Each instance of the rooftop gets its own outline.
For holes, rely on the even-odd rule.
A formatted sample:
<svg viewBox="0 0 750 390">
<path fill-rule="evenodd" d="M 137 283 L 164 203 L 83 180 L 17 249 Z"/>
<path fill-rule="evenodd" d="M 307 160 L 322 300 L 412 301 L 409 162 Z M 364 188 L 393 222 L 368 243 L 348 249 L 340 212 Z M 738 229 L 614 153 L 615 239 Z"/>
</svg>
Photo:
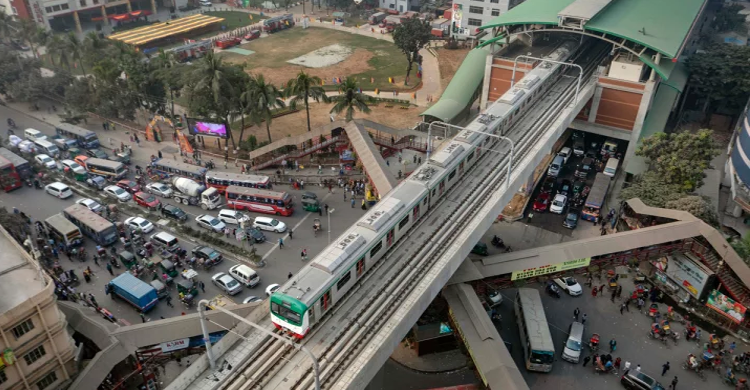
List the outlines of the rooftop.
<svg viewBox="0 0 750 390">
<path fill-rule="evenodd" d="M 0 248 L 4 248 L 0 253 L 0 296 L 4 297 L 0 301 L 0 313 L 4 313 L 23 303 L 43 291 L 44 287 L 44 281 L 40 280 L 38 271 L 31 263 L 30 255 L 23 251 L 17 243 L 13 241 L 4 229 L 0 228 Z"/>
<path fill-rule="evenodd" d="M 108 39 L 118 40 L 131 45 L 138 46 L 144 45 L 154 41 L 184 33 L 199 28 L 223 21 L 223 18 L 200 14 L 190 16 L 138 28 L 110 35 Z"/>
</svg>

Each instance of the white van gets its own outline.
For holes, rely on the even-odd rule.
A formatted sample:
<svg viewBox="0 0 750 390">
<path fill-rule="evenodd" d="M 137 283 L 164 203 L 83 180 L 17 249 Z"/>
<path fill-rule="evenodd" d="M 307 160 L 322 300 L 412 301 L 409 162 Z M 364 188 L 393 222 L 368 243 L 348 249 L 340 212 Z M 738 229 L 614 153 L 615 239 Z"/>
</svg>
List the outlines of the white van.
<svg viewBox="0 0 750 390">
<path fill-rule="evenodd" d="M 165 249 L 170 252 L 173 252 L 180 248 L 177 238 L 165 232 L 160 232 L 151 236 L 150 239 L 153 245 L 160 249 Z"/>
<path fill-rule="evenodd" d="M 234 224 L 238 225 L 242 222 L 246 222 L 249 221 L 249 217 L 240 212 L 236 210 L 228 209 L 219 210 L 218 219 L 222 221 L 226 224 Z"/>
<path fill-rule="evenodd" d="M 616 175 L 619 164 L 619 160 L 616 158 L 609 158 L 607 161 L 605 168 L 603 172 L 604 174 L 608 176 L 613 177 Z"/>
<path fill-rule="evenodd" d="M 24 130 L 24 132 L 25 138 L 32 142 L 35 142 L 39 140 L 45 140 L 48 138 L 40 131 L 32 128 L 28 128 Z"/>
<path fill-rule="evenodd" d="M 563 157 L 559 155 L 556 155 L 549 167 L 547 172 L 549 176 L 553 177 L 557 177 L 559 174 L 565 161 Z"/>
<path fill-rule="evenodd" d="M 246 286 L 250 288 L 254 287 L 259 284 L 260 278 L 256 272 L 251 268 L 245 265 L 239 264 L 240 265 L 235 265 L 229 269 L 230 276 Z"/>
<path fill-rule="evenodd" d="M 579 362 L 583 347 L 583 339 L 584 325 L 578 322 L 574 322 L 570 325 L 569 332 L 569 336 L 563 348 L 561 358 L 572 363 L 577 363 Z"/>
<path fill-rule="evenodd" d="M 33 142 L 36 146 L 39 153 L 46 154 L 55 158 L 58 158 L 60 154 L 59 148 L 57 146 L 45 139 L 39 139 Z"/>
<path fill-rule="evenodd" d="M 572 152 L 570 147 L 564 147 L 558 152 L 558 156 L 562 156 L 564 161 L 563 164 L 563 165 L 567 163 L 569 158 L 570 157 Z"/>
<path fill-rule="evenodd" d="M 273 218 L 265 217 L 256 217 L 253 223 L 253 227 L 263 230 L 271 231 L 279 233 L 286 231 L 286 226 L 284 223 Z"/>
</svg>

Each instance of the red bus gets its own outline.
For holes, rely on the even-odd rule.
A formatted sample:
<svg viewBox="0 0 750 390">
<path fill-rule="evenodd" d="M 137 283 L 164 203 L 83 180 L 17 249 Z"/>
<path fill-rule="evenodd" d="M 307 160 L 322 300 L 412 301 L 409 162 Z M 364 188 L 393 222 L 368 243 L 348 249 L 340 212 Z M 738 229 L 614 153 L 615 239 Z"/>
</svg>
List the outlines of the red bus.
<svg viewBox="0 0 750 390">
<path fill-rule="evenodd" d="M 257 212 L 285 216 L 290 216 L 293 212 L 293 204 L 291 196 L 285 192 L 278 192 L 261 189 L 243 187 L 231 185 L 225 188 L 226 199 L 228 207 L 239 210 L 244 209 Z"/>
<path fill-rule="evenodd" d="M 212 171 L 208 171 L 206 174 L 205 183 L 208 188 L 216 188 L 220 193 L 224 193 L 224 192 L 228 186 L 236 186 L 250 188 L 270 189 L 271 187 L 270 179 L 268 176 L 248 175 L 228 172 Z"/>
<path fill-rule="evenodd" d="M 10 161 L 4 157 L 0 156 L 0 184 L 5 192 L 9 192 L 13 190 L 22 186 L 22 182 L 20 176 L 16 170 L 14 165 Z"/>
</svg>

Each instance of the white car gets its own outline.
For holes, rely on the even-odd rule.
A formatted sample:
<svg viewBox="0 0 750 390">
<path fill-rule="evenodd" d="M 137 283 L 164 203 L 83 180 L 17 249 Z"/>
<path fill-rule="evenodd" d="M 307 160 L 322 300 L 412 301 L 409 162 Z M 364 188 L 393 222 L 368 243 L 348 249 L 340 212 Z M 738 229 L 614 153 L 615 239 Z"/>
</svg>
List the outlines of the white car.
<svg viewBox="0 0 750 390">
<path fill-rule="evenodd" d="M 555 279 L 555 283 L 562 289 L 568 292 L 569 295 L 574 296 L 578 296 L 582 294 L 583 290 L 580 285 L 574 277 L 563 277 Z"/>
<path fill-rule="evenodd" d="M 49 156 L 45 154 L 40 154 L 35 156 L 35 161 L 40 164 L 49 169 L 53 169 L 57 168 L 57 164 L 54 159 L 53 159 Z"/>
<path fill-rule="evenodd" d="M 250 296 L 246 298 L 241 302 L 244 304 L 255 302 L 259 302 L 263 300 L 262 299 L 256 296 Z"/>
<path fill-rule="evenodd" d="M 236 280 L 229 275 L 223 272 L 221 272 L 212 276 L 212 280 L 213 284 L 230 295 L 234 295 L 238 293 L 242 290 L 242 285 Z"/>
<path fill-rule="evenodd" d="M 90 210 L 98 214 L 99 213 L 103 210 L 103 206 L 95 200 L 87 198 L 83 198 L 76 201 L 76 203 L 82 205 L 86 207 Z"/>
<path fill-rule="evenodd" d="M 567 203 L 567 196 L 566 196 L 562 194 L 557 194 L 551 204 L 549 209 L 551 213 L 562 214 L 564 210 Z"/>
<path fill-rule="evenodd" d="M 76 162 L 75 161 L 66 159 L 67 160 L 62 160 L 61 162 L 63 166 L 69 168 L 73 173 L 78 174 L 82 174 L 86 173 L 86 172 L 85 168 L 84 168 Z"/>
<path fill-rule="evenodd" d="M 45 191 L 51 195 L 59 198 L 64 199 L 73 196 L 73 192 L 68 186 L 63 183 L 59 182 L 54 182 L 45 186 Z"/>
<path fill-rule="evenodd" d="M 28 140 L 22 140 L 17 146 L 21 152 L 26 153 L 31 153 L 35 150 L 35 146 L 34 143 Z"/>
<path fill-rule="evenodd" d="M 23 141 L 23 139 L 15 135 L 10 135 L 9 138 L 9 142 L 11 146 L 15 147 Z"/>
<path fill-rule="evenodd" d="M 265 290 L 265 294 L 270 297 L 273 293 L 277 291 L 281 286 L 280 284 L 270 284 Z"/>
<path fill-rule="evenodd" d="M 131 194 L 120 187 L 115 185 L 110 185 L 105 188 L 104 191 L 106 195 L 114 198 L 122 202 L 129 202 L 132 198 Z"/>
<path fill-rule="evenodd" d="M 125 220 L 125 224 L 133 231 L 140 231 L 144 233 L 148 233 L 154 230 L 154 225 L 149 221 L 141 217 L 131 217 Z"/>
<path fill-rule="evenodd" d="M 242 213 L 236 210 L 228 209 L 223 209 L 219 211 L 218 218 L 222 221 L 227 224 L 238 224 L 249 221 L 249 217 Z"/>
<path fill-rule="evenodd" d="M 164 183 L 158 182 L 153 182 L 146 185 L 146 190 L 148 193 L 157 195 L 163 197 L 167 198 L 171 198 L 173 193 L 172 188 L 168 185 Z"/>
<path fill-rule="evenodd" d="M 217 218 L 210 215 L 203 214 L 196 217 L 195 219 L 199 226 L 209 230 L 212 230 L 219 233 L 223 232 L 226 227 L 225 223 L 221 221 Z"/>
</svg>

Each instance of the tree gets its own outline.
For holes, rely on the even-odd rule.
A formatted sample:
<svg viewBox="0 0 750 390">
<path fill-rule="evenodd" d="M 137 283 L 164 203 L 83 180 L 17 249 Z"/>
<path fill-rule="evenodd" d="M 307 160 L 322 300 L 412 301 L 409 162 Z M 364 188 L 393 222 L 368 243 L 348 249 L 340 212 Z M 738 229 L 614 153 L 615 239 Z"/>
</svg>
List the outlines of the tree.
<svg viewBox="0 0 750 390">
<path fill-rule="evenodd" d="M 678 199 L 667 202 L 666 208 L 677 210 L 686 211 L 690 213 L 694 216 L 702 220 L 712 226 L 718 226 L 718 218 L 712 205 L 703 197 L 695 195 L 685 196 Z"/>
<path fill-rule="evenodd" d="M 716 10 L 714 19 L 711 27 L 719 33 L 738 30 L 740 27 L 744 27 L 745 19 L 745 15 L 738 13 L 744 9 L 744 7 L 738 4 L 720 4 L 719 8 Z"/>
<path fill-rule="evenodd" d="M 408 18 L 396 27 L 393 33 L 393 38 L 395 45 L 407 56 L 408 65 L 406 75 L 406 80 L 405 84 L 408 84 L 408 78 L 414 62 L 418 62 L 420 56 L 419 52 L 430 40 L 432 36 L 431 31 L 432 29 L 428 21 L 422 21 L 417 18 Z"/>
<path fill-rule="evenodd" d="M 0 12 L 0 38 L 2 38 L 2 41 L 7 42 L 11 37 L 14 30 L 12 26 L 13 25 L 13 21 L 12 17 L 4 12 Z"/>
<path fill-rule="evenodd" d="M 317 102 L 323 101 L 328 103 L 330 100 L 322 86 L 322 80 L 316 76 L 312 76 L 300 71 L 295 78 L 288 81 L 284 92 L 287 97 L 292 97 L 289 103 L 292 109 L 296 109 L 298 102 L 304 102 L 306 112 L 307 126 L 308 131 L 311 131 L 310 115 L 309 110 L 309 98 L 313 99 Z"/>
<path fill-rule="evenodd" d="M 252 78 L 250 85 L 250 98 L 252 103 L 250 107 L 251 116 L 254 122 L 258 124 L 261 120 L 265 120 L 269 143 L 272 142 L 270 130 L 270 125 L 273 118 L 273 110 L 277 108 L 282 108 L 286 105 L 282 99 L 282 93 L 272 84 L 266 83 L 263 75 L 260 74 Z"/>
<path fill-rule="evenodd" d="M 635 198 L 639 198 L 646 204 L 653 207 L 665 208 L 668 202 L 678 199 L 684 195 L 682 186 L 678 185 L 665 183 L 661 177 L 654 172 L 647 172 L 642 175 L 629 186 L 627 188 L 623 188 L 620 194 L 620 199 L 625 200 Z"/>
<path fill-rule="evenodd" d="M 720 107 L 733 112 L 737 112 L 743 108 L 750 95 L 750 47 L 726 44 L 712 45 L 706 52 L 697 53 L 690 57 L 687 64 L 691 74 L 689 84 L 693 91 L 707 100 L 704 109 L 707 118 Z"/>
<path fill-rule="evenodd" d="M 355 78 L 351 77 L 347 77 L 343 83 L 339 87 L 339 95 L 335 97 L 335 104 L 330 111 L 330 113 L 338 114 L 345 111 L 346 121 L 352 121 L 355 109 L 368 115 L 371 111 L 367 104 L 372 102 L 375 100 L 368 95 L 361 93 Z"/>
<path fill-rule="evenodd" d="M 740 239 L 735 239 L 730 242 L 733 248 L 737 253 L 744 261 L 746 264 L 750 265 L 750 234 L 746 234 L 745 236 Z"/>
<path fill-rule="evenodd" d="M 50 39 L 46 46 L 46 50 L 49 56 L 50 60 L 53 65 L 62 66 L 69 70 L 70 68 L 70 52 L 68 46 L 68 42 L 59 35 L 53 35 Z"/>
<path fill-rule="evenodd" d="M 45 30 L 37 26 L 36 22 L 32 20 L 28 19 L 21 19 L 20 24 L 20 30 L 18 31 L 18 35 L 21 40 L 29 45 L 35 58 L 38 58 L 37 47 L 37 43 L 42 39 L 39 39 L 47 34 Z"/>
<path fill-rule="evenodd" d="M 719 152 L 713 139 L 713 130 L 703 129 L 695 133 L 688 132 L 672 133 L 659 133 L 642 140 L 641 144 L 636 151 L 636 155 L 644 157 L 649 160 L 650 169 L 656 173 L 664 183 L 669 184 L 679 185 L 687 192 L 701 186 L 703 182 L 704 172 L 709 166 L 711 161 Z"/>
<path fill-rule="evenodd" d="M 77 36 L 72 31 L 66 35 L 67 46 L 72 59 L 78 61 L 78 63 L 85 78 L 87 76 L 83 61 L 84 51 L 85 46 L 82 42 L 78 40 Z"/>
</svg>

